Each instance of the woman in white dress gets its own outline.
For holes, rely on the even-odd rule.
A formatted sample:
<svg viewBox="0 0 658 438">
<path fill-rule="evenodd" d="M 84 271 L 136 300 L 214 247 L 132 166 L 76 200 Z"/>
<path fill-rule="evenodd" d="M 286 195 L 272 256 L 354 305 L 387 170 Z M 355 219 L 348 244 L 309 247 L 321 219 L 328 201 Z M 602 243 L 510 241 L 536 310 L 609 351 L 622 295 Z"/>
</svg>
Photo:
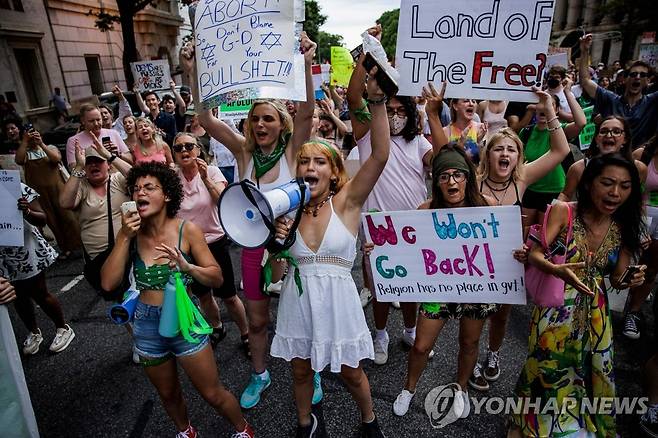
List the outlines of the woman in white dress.
<svg viewBox="0 0 658 438">
<path fill-rule="evenodd" d="M 333 146 L 321 140 L 312 140 L 302 145 L 297 155 L 296 176 L 303 178 L 310 186 L 311 200 L 305 208 L 296 235 L 296 240 L 289 252 L 290 270 L 284 281 L 278 311 L 276 333 L 271 348 L 271 355 L 291 362 L 299 425 L 297 436 L 313 436 L 319 422 L 311 410 L 311 402 L 313 391 L 313 374 L 329 366 L 332 373 L 339 373 L 360 409 L 362 421 L 362 437 L 383 437 L 375 418 L 368 380 L 360 365 L 361 359 L 374 359 L 374 349 L 351 271 L 356 252 L 356 237 L 360 223 L 361 208 L 384 168 L 389 154 L 389 130 L 385 104 L 386 98 L 371 76 L 367 88 L 369 105 L 372 116 L 372 154 L 349 182 L 340 152 Z M 282 218 L 277 221 L 277 237 L 285 238 L 289 232 L 290 220 Z M 277 281 L 282 275 L 284 263 L 273 263 L 273 281 Z"/>
</svg>

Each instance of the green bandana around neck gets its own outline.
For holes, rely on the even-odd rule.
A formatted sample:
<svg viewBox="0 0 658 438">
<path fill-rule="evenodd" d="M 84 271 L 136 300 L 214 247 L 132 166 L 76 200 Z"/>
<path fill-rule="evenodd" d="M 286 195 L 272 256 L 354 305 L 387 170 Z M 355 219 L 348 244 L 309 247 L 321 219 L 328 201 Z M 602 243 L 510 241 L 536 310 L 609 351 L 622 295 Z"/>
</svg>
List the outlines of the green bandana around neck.
<svg viewBox="0 0 658 438">
<path fill-rule="evenodd" d="M 271 153 L 266 156 L 257 145 L 253 153 L 255 173 L 256 178 L 259 179 L 276 165 L 285 152 L 288 143 L 292 133 L 285 133 L 279 142 Z"/>
</svg>

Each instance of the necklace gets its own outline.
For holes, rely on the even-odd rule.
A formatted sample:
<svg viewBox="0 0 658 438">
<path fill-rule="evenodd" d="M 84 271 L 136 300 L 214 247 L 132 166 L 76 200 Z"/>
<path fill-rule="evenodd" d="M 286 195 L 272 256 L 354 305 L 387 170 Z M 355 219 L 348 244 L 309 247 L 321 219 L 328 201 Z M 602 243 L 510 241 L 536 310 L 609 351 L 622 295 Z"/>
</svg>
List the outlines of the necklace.
<svg viewBox="0 0 658 438">
<path fill-rule="evenodd" d="M 492 187 L 489 183 L 489 178 L 485 179 L 485 181 L 486 186 L 490 189 L 491 194 L 494 198 L 499 206 L 502 205 L 502 202 L 506 197 L 507 192 L 511 184 L 512 180 L 511 178 L 507 180 L 506 184 L 504 188 L 496 188 Z M 502 196 L 499 198 L 496 194 L 496 192 L 503 192 Z"/>
<path fill-rule="evenodd" d="M 321 208 L 333 197 L 334 193 L 333 190 L 326 198 L 317 204 L 312 206 L 310 204 L 304 207 L 303 210 L 304 214 L 311 215 L 311 213 L 313 217 L 317 217 Z"/>
</svg>

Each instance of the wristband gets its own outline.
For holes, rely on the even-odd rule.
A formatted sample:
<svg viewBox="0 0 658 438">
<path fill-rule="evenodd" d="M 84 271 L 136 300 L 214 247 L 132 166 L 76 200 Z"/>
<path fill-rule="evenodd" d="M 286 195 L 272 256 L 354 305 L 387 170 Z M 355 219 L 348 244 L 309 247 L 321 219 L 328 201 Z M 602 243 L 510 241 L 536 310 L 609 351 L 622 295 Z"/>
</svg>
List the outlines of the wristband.
<svg viewBox="0 0 658 438">
<path fill-rule="evenodd" d="M 549 127 L 547 127 L 548 132 L 552 132 L 556 131 L 561 128 L 561 126 L 559 123 L 557 126 L 553 128 Z"/>
<path fill-rule="evenodd" d="M 115 154 L 111 154 L 111 155 L 107 160 L 108 164 L 111 164 L 118 156 Z"/>
<path fill-rule="evenodd" d="M 377 105 L 381 104 L 386 103 L 388 98 L 384 95 L 382 98 L 375 100 L 370 99 L 369 96 L 367 99 L 366 97 L 366 102 L 371 105 Z"/>
<path fill-rule="evenodd" d="M 86 177 L 86 173 L 85 170 L 81 170 L 73 169 L 70 173 L 71 176 L 79 178 L 83 178 Z"/>
<path fill-rule="evenodd" d="M 557 115 L 555 116 L 546 122 L 547 126 L 552 122 L 552 121 L 557 120 L 559 119 Z"/>
</svg>

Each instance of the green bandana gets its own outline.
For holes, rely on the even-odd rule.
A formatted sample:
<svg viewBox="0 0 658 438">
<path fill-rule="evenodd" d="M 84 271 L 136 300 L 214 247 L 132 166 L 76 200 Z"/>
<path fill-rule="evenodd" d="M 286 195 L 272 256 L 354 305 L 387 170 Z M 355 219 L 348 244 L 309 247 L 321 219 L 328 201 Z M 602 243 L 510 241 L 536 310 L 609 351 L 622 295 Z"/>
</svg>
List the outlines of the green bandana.
<svg viewBox="0 0 658 438">
<path fill-rule="evenodd" d="M 464 157 L 456 151 L 447 149 L 444 150 L 435 155 L 432 161 L 432 173 L 437 176 L 446 169 L 457 169 L 468 173 L 470 172 L 469 167 Z"/>
<path fill-rule="evenodd" d="M 362 98 L 362 104 L 361 108 L 352 111 L 352 112 L 357 120 L 363 124 L 364 124 L 372 120 L 372 116 L 368 109 L 367 103 L 364 98 L 363 100 Z"/>
<path fill-rule="evenodd" d="M 333 158 L 336 159 L 338 158 L 338 153 L 336 149 L 337 148 L 332 147 L 329 143 L 323 140 L 319 139 L 316 138 L 308 141 L 303 144 L 320 144 L 326 147 L 330 152 Z"/>
<path fill-rule="evenodd" d="M 273 254 L 269 256 L 262 270 L 262 277 L 264 281 L 264 291 L 272 282 L 272 263 L 276 260 L 283 259 L 289 262 L 292 267 L 294 267 L 294 279 L 298 292 L 299 296 L 301 296 L 303 292 L 303 288 L 299 271 L 299 266 L 295 258 L 290 253 L 287 249 L 276 254 Z"/>
<path fill-rule="evenodd" d="M 291 136 L 291 133 L 287 133 L 283 135 L 282 141 L 279 142 L 273 151 L 269 155 L 265 155 L 260 148 L 257 146 L 253 153 L 255 173 L 256 179 L 260 178 L 277 164 L 284 153 L 289 140 Z"/>
<path fill-rule="evenodd" d="M 177 309 L 181 335 L 190 343 L 199 343 L 200 340 L 193 338 L 190 333 L 203 334 L 208 334 L 212 333 L 212 329 L 203 317 L 195 305 L 191 300 L 183 283 L 180 272 L 175 272 L 174 275 L 176 287 L 176 305 Z"/>
</svg>

